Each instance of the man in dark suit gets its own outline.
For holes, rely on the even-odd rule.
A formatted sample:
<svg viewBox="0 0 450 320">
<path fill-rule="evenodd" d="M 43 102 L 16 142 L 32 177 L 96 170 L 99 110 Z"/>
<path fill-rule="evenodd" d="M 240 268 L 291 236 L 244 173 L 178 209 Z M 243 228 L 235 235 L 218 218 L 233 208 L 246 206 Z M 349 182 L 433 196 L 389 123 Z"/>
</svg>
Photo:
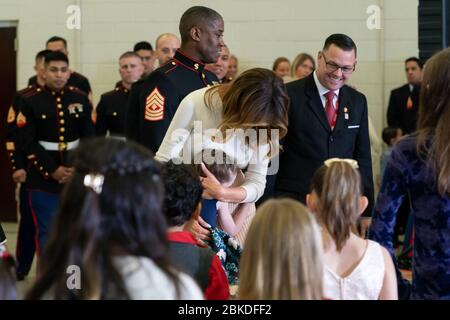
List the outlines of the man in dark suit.
<svg viewBox="0 0 450 320">
<path fill-rule="evenodd" d="M 387 121 L 389 126 L 401 128 L 404 134 L 409 134 L 416 131 L 418 111 L 420 86 L 422 78 L 422 72 L 423 64 L 417 57 L 411 57 L 405 60 L 405 71 L 408 83 L 391 91 L 387 113 Z"/>
<path fill-rule="evenodd" d="M 327 159 L 335 157 L 355 159 L 358 163 L 364 186 L 364 193 L 369 200 L 369 206 L 362 216 L 370 217 L 373 205 L 373 184 L 370 146 L 368 130 L 368 117 L 367 102 L 365 96 L 354 89 L 345 84 L 355 70 L 356 62 L 356 46 L 352 39 L 342 34 L 333 34 L 326 39 L 323 50 L 318 53 L 318 67 L 312 74 L 305 78 L 287 84 L 287 89 L 290 99 L 289 122 L 288 132 L 284 142 L 284 149 L 280 157 L 280 166 L 276 182 L 275 190 L 276 196 L 286 196 L 297 199 L 304 203 L 313 174 Z M 360 219 L 361 233 L 365 233 L 370 223 L 370 219 Z"/>
</svg>

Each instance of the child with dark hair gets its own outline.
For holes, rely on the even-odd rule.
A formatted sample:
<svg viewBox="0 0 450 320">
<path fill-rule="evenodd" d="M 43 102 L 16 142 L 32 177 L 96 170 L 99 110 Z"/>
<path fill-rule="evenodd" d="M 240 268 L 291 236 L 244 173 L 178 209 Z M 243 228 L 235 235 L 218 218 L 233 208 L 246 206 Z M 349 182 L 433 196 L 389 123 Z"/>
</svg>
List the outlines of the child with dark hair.
<svg viewBox="0 0 450 320">
<path fill-rule="evenodd" d="M 13 257 L 9 253 L 5 245 L 1 244 L 7 241 L 3 233 L 3 239 L 2 236 L 3 231 L 0 224 L 0 301 L 5 300 L 13 300 L 17 299 L 17 292 L 15 274 L 15 263 Z"/>
<path fill-rule="evenodd" d="M 209 300 L 218 299 L 229 299 L 229 287 L 227 277 L 218 257 L 210 248 L 205 248 L 197 246 L 197 242 L 191 233 L 185 230 L 188 223 L 191 219 L 197 219 L 200 212 L 201 204 L 200 200 L 203 190 L 200 180 L 198 176 L 191 166 L 182 164 L 177 165 L 170 161 L 162 168 L 162 176 L 165 187 L 164 211 L 169 227 L 170 253 L 172 258 L 172 262 L 185 272 L 193 277 L 204 291 L 205 298 Z"/>
<path fill-rule="evenodd" d="M 209 208 L 210 212 L 206 213 L 202 210 L 201 219 L 206 216 L 210 219 L 207 223 L 215 227 L 215 221 L 211 223 L 211 216 L 218 220 L 218 228 L 224 231 L 228 234 L 236 239 L 238 243 L 242 246 L 245 241 L 246 234 L 256 211 L 255 204 L 251 202 L 247 203 L 235 203 L 222 201 L 218 201 L 214 200 L 203 200 L 203 204 L 206 201 L 212 201 L 216 204 L 214 208 Z M 202 163 L 206 168 L 219 182 L 224 187 L 235 187 L 241 185 L 244 181 L 245 177 L 234 160 L 229 157 L 226 153 L 221 150 L 213 149 L 204 149 L 201 153 L 197 154 L 194 159 L 194 164 Z M 196 165 L 196 169 L 200 176 L 204 175 L 201 165 Z M 200 224 L 207 227 L 200 218 L 199 220 Z"/>
<path fill-rule="evenodd" d="M 163 191 L 159 165 L 152 159 L 152 152 L 134 142 L 126 142 L 110 138 L 96 138 L 82 142 L 73 152 L 70 162 L 74 169 L 73 175 L 63 190 L 61 203 L 48 244 L 44 252 L 42 273 L 28 294 L 27 299 L 53 298 L 59 299 L 203 299 L 202 294 L 195 282 L 188 276 L 173 268 L 170 263 L 169 246 L 166 235 L 167 225 L 162 211 Z"/>
</svg>

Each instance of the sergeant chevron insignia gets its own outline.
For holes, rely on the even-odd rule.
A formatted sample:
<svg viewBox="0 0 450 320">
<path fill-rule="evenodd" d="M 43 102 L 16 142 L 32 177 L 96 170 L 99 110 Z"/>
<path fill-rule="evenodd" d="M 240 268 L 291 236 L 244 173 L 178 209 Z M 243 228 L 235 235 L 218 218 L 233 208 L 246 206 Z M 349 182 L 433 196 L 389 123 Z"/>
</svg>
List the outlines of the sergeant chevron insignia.
<svg viewBox="0 0 450 320">
<path fill-rule="evenodd" d="M 163 119 L 164 117 L 165 98 L 159 91 L 157 87 L 147 96 L 146 101 L 145 112 L 144 119 L 148 121 L 159 121 Z"/>
<path fill-rule="evenodd" d="M 19 112 L 19 113 L 16 120 L 16 124 L 18 128 L 21 128 L 25 126 L 27 122 L 26 117 L 21 113 L 23 112 Z"/>
<path fill-rule="evenodd" d="M 15 121 L 16 119 L 16 114 L 13 107 L 11 105 L 8 112 L 7 121 L 7 123 L 11 123 Z"/>
</svg>

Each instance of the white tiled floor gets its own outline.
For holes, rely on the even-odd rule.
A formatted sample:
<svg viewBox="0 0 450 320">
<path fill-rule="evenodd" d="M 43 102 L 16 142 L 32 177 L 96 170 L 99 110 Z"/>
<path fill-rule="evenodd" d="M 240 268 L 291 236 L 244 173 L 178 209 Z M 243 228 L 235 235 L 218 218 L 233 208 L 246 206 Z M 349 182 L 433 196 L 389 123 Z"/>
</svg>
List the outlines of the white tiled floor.
<svg viewBox="0 0 450 320">
<path fill-rule="evenodd" d="M 2 222 L 2 226 L 6 234 L 7 240 L 6 246 L 11 254 L 14 255 L 16 251 L 18 223 L 6 223 Z M 32 267 L 28 276 L 22 281 L 17 282 L 17 286 L 19 297 L 23 297 L 26 292 L 32 285 L 35 279 L 36 275 L 36 257 L 34 258 Z"/>
</svg>

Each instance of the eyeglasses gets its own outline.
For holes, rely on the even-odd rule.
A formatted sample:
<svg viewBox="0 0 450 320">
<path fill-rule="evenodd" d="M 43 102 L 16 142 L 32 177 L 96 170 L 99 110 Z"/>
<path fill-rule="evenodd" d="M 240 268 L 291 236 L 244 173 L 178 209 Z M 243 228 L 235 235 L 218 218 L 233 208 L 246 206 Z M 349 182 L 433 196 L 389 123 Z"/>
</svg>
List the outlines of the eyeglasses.
<svg viewBox="0 0 450 320">
<path fill-rule="evenodd" d="M 353 72 L 355 70 L 355 66 L 340 66 L 333 62 L 328 62 L 323 52 L 322 51 L 322 55 L 326 64 L 326 67 L 329 72 L 334 72 L 338 70 L 339 69 L 341 69 L 342 73 L 345 74 L 349 74 Z"/>
</svg>

